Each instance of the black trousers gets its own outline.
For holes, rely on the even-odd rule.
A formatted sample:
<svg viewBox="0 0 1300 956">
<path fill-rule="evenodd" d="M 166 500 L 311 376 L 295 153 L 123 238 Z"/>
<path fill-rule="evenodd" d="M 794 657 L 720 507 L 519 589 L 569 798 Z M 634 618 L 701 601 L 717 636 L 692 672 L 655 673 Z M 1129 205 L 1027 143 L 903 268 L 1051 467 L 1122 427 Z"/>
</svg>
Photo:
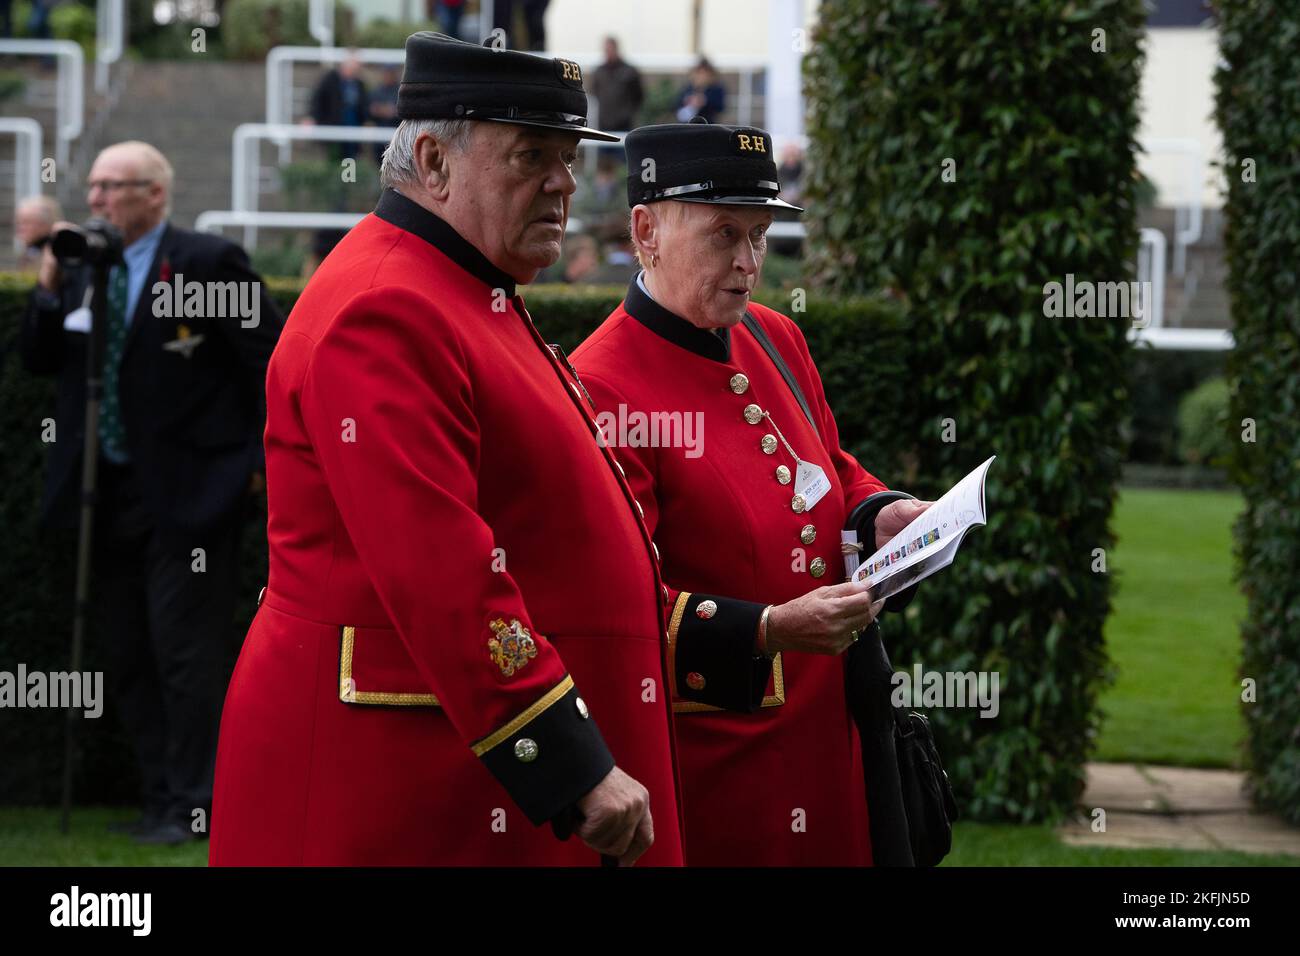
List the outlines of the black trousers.
<svg viewBox="0 0 1300 956">
<path fill-rule="evenodd" d="M 101 459 L 94 539 L 92 587 L 96 609 L 92 638 L 103 642 L 110 671 L 106 676 L 120 718 L 136 750 L 145 816 L 190 826 L 200 809 L 205 826 L 211 811 L 214 764 L 221 709 L 233 662 L 232 630 L 238 580 L 239 516 L 235 516 L 214 531 L 199 535 L 160 532 L 146 507 L 130 466 L 116 466 Z"/>
</svg>

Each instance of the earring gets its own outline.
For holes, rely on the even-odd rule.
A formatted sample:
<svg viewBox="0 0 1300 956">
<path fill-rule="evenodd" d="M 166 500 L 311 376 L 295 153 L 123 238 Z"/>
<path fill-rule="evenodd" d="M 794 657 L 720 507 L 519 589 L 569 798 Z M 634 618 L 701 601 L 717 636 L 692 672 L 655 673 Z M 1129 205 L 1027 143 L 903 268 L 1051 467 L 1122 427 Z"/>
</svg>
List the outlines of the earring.
<svg viewBox="0 0 1300 956">
<path fill-rule="evenodd" d="M 658 266 L 659 262 L 659 258 L 657 253 L 651 254 L 650 263 L 652 268 Z"/>
</svg>

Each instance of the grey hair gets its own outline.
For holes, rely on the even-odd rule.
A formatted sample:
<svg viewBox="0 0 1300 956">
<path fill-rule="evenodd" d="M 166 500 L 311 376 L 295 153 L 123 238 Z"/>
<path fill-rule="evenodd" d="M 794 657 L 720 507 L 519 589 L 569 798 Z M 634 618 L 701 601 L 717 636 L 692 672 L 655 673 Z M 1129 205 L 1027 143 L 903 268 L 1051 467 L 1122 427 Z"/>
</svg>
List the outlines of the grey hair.
<svg viewBox="0 0 1300 956">
<path fill-rule="evenodd" d="M 417 120 L 403 120 L 397 128 L 383 155 L 380 172 L 380 183 L 383 188 L 419 184 L 420 178 L 414 160 L 415 143 L 421 133 L 426 133 L 448 148 L 462 152 L 468 147 L 471 121 L 462 119 L 421 119 Z"/>
</svg>

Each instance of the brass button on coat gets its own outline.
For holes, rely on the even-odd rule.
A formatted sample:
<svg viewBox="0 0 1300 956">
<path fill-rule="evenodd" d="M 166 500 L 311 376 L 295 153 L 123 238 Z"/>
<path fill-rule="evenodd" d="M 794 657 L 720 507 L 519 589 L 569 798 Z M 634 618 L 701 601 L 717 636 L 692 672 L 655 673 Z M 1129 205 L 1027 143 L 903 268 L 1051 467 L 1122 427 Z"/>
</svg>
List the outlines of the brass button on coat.
<svg viewBox="0 0 1300 956">
<path fill-rule="evenodd" d="M 800 535 L 800 539 L 803 544 L 811 544 L 815 542 L 817 532 L 815 526 L 808 524 L 801 529 Z"/>
<path fill-rule="evenodd" d="M 761 447 L 763 452 L 770 455 L 775 453 L 778 443 L 776 437 L 771 434 L 766 434 L 761 440 Z"/>
<path fill-rule="evenodd" d="M 756 404 L 749 404 L 744 409 L 743 414 L 746 421 L 750 424 L 757 424 L 762 421 L 763 416 L 761 408 Z"/>
<path fill-rule="evenodd" d="M 580 696 L 575 699 L 575 707 L 580 717 L 584 720 L 589 719 L 589 711 L 585 702 Z"/>
<path fill-rule="evenodd" d="M 534 761 L 538 755 L 539 749 L 535 741 L 529 738 L 520 738 L 516 743 L 514 747 L 514 754 L 519 761 L 527 763 Z"/>
<path fill-rule="evenodd" d="M 686 682 L 689 688 L 696 691 L 702 690 L 706 684 L 705 678 L 699 672 L 689 672 L 686 678 Z"/>
<path fill-rule="evenodd" d="M 738 373 L 730 378 L 730 387 L 733 392 L 738 395 L 742 395 L 748 390 L 749 384 L 748 378 L 742 373 Z"/>
<path fill-rule="evenodd" d="M 789 468 L 784 465 L 779 465 L 775 472 L 775 476 L 778 482 L 783 485 L 789 484 L 791 480 L 791 473 Z"/>
<path fill-rule="evenodd" d="M 696 613 L 699 618 L 706 620 L 711 619 L 717 612 L 717 604 L 711 600 L 704 600 L 696 607 Z"/>
<path fill-rule="evenodd" d="M 820 578 L 825 574 L 826 568 L 826 564 L 823 558 L 817 556 L 811 563 L 809 569 L 810 574 L 815 578 Z"/>
<path fill-rule="evenodd" d="M 796 513 L 802 513 L 806 508 L 806 500 L 804 496 L 800 494 L 797 494 L 793 496 L 791 504 L 792 510 Z"/>
</svg>

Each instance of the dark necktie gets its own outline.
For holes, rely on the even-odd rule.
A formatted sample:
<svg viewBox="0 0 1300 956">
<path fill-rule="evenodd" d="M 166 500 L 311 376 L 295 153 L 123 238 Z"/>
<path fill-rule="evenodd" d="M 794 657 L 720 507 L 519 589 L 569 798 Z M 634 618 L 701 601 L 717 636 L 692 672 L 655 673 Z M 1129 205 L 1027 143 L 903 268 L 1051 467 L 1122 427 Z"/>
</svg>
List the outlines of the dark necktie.
<svg viewBox="0 0 1300 956">
<path fill-rule="evenodd" d="M 114 266 L 110 274 L 107 296 L 108 308 L 103 375 L 104 389 L 99 422 L 99 437 L 105 456 L 118 463 L 127 460 L 125 432 L 121 414 L 119 390 L 121 361 L 127 336 L 126 314 L 128 270 L 123 266 Z"/>
</svg>

